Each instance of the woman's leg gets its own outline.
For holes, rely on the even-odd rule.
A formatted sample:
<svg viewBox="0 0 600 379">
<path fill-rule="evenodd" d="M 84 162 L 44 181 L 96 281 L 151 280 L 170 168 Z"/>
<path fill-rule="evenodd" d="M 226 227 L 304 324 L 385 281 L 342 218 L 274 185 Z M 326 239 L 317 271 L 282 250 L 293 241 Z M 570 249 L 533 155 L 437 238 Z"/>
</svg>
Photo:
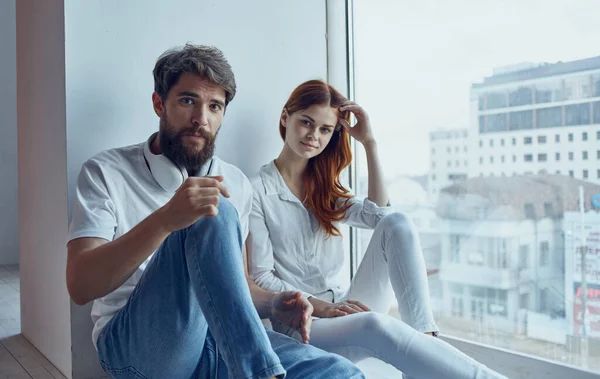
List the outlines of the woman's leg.
<svg viewBox="0 0 600 379">
<path fill-rule="evenodd" d="M 378 223 L 358 270 L 344 299 L 357 300 L 368 306 L 371 310 L 385 314 L 389 311 L 390 289 L 390 283 L 398 303 L 401 319 L 407 324 L 420 332 L 429 332 L 438 331 L 433 316 L 430 300 L 426 269 L 418 233 L 412 221 L 406 216 L 400 213 L 393 213 L 385 217 Z"/>
<path fill-rule="evenodd" d="M 356 363 L 368 357 L 373 357 L 390 364 L 412 378 L 421 379 L 441 378 L 450 379 L 491 379 L 506 378 L 474 360 L 440 339 L 431 337 L 419 332 L 393 317 L 372 312 L 364 312 L 341 317 L 324 319 L 315 319 L 312 324 L 311 339 L 311 344 L 322 349 L 339 354 Z"/>
</svg>

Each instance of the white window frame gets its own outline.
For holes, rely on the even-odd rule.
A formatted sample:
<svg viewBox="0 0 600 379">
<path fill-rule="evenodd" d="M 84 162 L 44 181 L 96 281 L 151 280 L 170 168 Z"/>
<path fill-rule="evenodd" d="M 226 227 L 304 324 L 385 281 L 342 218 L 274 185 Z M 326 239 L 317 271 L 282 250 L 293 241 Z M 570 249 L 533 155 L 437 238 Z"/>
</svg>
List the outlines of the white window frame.
<svg viewBox="0 0 600 379">
<path fill-rule="evenodd" d="M 535 378 L 560 379 L 564 378 L 575 379 L 599 379 L 600 375 L 576 367 L 521 353 L 454 337 L 442 336 L 442 339 L 491 368 L 496 370 L 512 379 L 530 379 Z M 353 0 L 326 0 L 327 48 L 327 81 L 350 99 L 354 99 L 353 24 Z M 357 245 L 357 231 L 350 227 L 349 240 L 350 262 L 350 277 L 354 274 L 357 267 L 358 258 Z M 357 169 L 354 161 L 347 171 L 347 179 L 351 188 L 357 188 Z M 356 158 L 356 144 L 352 140 L 352 148 Z"/>
</svg>

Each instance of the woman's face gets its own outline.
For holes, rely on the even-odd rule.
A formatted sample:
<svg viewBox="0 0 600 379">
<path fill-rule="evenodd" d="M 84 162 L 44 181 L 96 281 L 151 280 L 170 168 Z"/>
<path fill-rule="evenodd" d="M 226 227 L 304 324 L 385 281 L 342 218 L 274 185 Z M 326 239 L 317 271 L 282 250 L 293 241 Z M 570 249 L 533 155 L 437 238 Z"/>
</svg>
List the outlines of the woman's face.
<svg viewBox="0 0 600 379">
<path fill-rule="evenodd" d="M 300 157 L 308 159 L 312 158 L 320 154 L 325 148 L 329 142 L 339 122 L 339 112 L 330 106 L 314 105 L 306 109 L 290 114 L 284 109 L 281 119 L 282 125 L 286 128 L 285 139 L 285 144 Z"/>
</svg>

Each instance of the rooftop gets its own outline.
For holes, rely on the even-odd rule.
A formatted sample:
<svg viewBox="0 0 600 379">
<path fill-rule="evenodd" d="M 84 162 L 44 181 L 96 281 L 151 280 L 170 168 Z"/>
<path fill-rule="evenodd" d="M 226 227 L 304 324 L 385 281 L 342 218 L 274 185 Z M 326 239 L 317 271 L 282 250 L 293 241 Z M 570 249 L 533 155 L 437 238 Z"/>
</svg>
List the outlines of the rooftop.
<svg viewBox="0 0 600 379">
<path fill-rule="evenodd" d="M 483 83 L 473 83 L 472 88 L 483 88 L 489 86 L 508 83 L 553 76 L 566 74 L 576 72 L 600 69 L 600 56 L 567 62 L 548 63 L 540 65 L 536 67 L 515 71 L 494 75 L 484 78 Z"/>
</svg>

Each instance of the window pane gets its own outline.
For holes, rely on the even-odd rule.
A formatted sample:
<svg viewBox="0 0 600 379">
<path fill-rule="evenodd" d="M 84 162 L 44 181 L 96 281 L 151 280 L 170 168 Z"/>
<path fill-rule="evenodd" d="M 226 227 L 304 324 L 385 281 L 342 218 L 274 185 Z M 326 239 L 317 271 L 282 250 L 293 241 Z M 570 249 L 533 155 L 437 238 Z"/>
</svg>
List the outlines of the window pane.
<svg viewBox="0 0 600 379">
<path fill-rule="evenodd" d="M 537 128 L 557 127 L 563 125 L 562 118 L 562 107 L 553 107 L 551 108 L 545 108 L 536 110 L 537 124 Z"/>
<path fill-rule="evenodd" d="M 581 335 L 581 271 L 576 250 L 582 246 L 579 207 L 579 185 L 584 186 L 586 234 L 600 233 L 600 220 L 591 208 L 591 197 L 600 191 L 600 175 L 597 157 L 600 119 L 600 101 L 591 98 L 600 94 L 600 60 L 597 46 L 600 39 L 600 23 L 593 22 L 598 10 L 595 0 L 559 0 L 544 3 L 544 12 L 540 12 L 539 2 L 508 0 L 500 2 L 466 0 L 423 2 L 354 0 L 354 99 L 368 112 L 378 143 L 378 150 L 392 209 L 419 221 L 418 232 L 427 268 L 441 270 L 429 278 L 435 317 L 443 333 L 600 371 L 600 331 L 600 305 L 589 301 L 587 337 L 591 356 L 584 360 L 577 345 Z M 368 173 L 364 147 L 356 143 L 356 196 L 362 200 L 368 195 Z M 371 241 L 372 230 L 357 230 L 357 255 L 361 258 Z M 589 261 L 588 290 L 600 285 L 600 261 Z M 430 137 L 439 128 L 449 130 L 448 136 Z M 397 304 L 390 313 L 398 317 Z"/>
<path fill-rule="evenodd" d="M 566 106 L 566 125 L 585 125 L 590 124 L 590 103 L 585 103 L 583 104 L 575 104 Z"/>
</svg>

